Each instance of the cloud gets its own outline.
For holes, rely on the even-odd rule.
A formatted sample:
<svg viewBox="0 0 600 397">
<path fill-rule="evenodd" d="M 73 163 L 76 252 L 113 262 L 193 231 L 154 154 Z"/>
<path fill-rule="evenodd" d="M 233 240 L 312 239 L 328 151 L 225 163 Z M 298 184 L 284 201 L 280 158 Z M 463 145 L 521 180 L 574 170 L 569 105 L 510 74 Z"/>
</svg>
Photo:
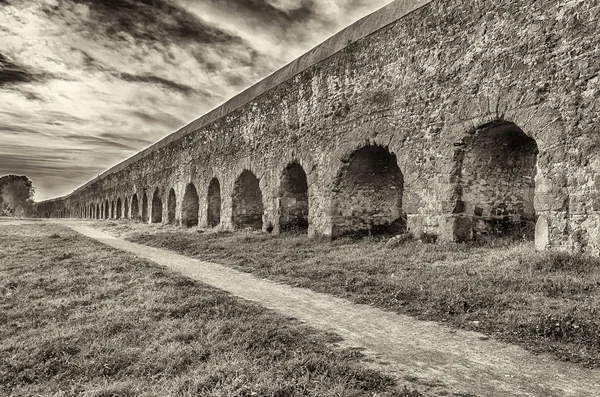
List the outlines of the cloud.
<svg viewBox="0 0 600 397">
<path fill-rule="evenodd" d="M 244 17 L 271 23 L 280 26 L 286 26 L 292 23 L 305 23 L 320 16 L 316 13 L 316 1 L 310 0 L 304 0 L 292 2 L 275 4 L 265 0 L 210 0 L 208 2 L 214 7 L 233 11 L 234 13 L 243 15 Z"/>
<path fill-rule="evenodd" d="M 0 52 L 0 86 L 17 83 L 29 82 L 34 80 L 34 76 L 22 67 L 11 61 L 4 56 Z"/>
<path fill-rule="evenodd" d="M 196 43 L 210 44 L 239 41 L 239 39 L 224 32 L 216 26 L 211 26 L 203 22 L 201 18 L 193 15 L 183 8 L 167 0 L 72 0 L 74 6 L 81 5 L 89 6 L 90 16 L 85 23 L 95 27 L 101 26 L 104 33 L 118 40 L 126 40 L 128 34 L 136 40 L 153 42 L 166 40 L 181 41 L 192 41 Z M 61 7 L 49 7 L 44 10 L 50 14 L 60 11 Z M 61 4 L 66 7 L 69 2 L 65 0 Z"/>
<path fill-rule="evenodd" d="M 118 76 L 123 80 L 131 82 L 139 82 L 144 83 L 153 84 L 166 87 L 168 89 L 181 92 L 182 93 L 187 94 L 195 90 L 194 88 L 188 85 L 182 84 L 163 78 L 157 76 L 149 75 L 134 75 L 127 73 L 122 73 Z"/>
<path fill-rule="evenodd" d="M 28 68 L 11 60 L 0 52 L 0 88 L 17 84 L 43 81 L 52 77 L 47 73 L 39 72 L 35 72 Z M 35 95 L 32 92 L 31 95 Z"/>
</svg>

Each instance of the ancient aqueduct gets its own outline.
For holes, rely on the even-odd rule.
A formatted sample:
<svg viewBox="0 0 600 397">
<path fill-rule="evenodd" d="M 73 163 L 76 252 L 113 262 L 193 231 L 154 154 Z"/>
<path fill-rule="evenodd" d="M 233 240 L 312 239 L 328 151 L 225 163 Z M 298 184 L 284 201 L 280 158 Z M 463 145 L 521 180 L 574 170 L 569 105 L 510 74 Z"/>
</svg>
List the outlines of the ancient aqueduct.
<svg viewBox="0 0 600 397">
<path fill-rule="evenodd" d="M 600 134 L 600 0 L 507 0 L 397 1 L 371 14 L 211 112 L 94 179 L 67 196 L 37 204 L 39 217 L 128 218 L 190 226 L 230 228 L 259 228 L 276 234 L 291 228 L 317 234 L 337 236 L 352 233 L 394 233 L 405 227 L 417 235 L 437 236 L 441 241 L 460 241 L 509 230 L 534 236 L 538 249 L 554 248 L 600 254 Z"/>
</svg>

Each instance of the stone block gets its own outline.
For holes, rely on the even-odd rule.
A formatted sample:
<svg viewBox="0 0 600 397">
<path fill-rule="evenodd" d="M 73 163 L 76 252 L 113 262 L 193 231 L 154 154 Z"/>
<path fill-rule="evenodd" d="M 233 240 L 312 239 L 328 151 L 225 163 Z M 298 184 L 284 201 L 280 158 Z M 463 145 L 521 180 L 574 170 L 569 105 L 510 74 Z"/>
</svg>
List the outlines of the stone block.
<svg viewBox="0 0 600 397">
<path fill-rule="evenodd" d="M 547 215 L 540 215 L 536 223 L 535 232 L 535 246 L 537 250 L 544 250 L 548 248 L 550 244 L 549 237 L 549 228 L 548 219 Z"/>
<path fill-rule="evenodd" d="M 564 211 L 567 207 L 568 200 L 568 196 L 559 192 L 554 194 L 537 194 L 535 197 L 535 207 L 537 211 Z"/>
<path fill-rule="evenodd" d="M 461 242 L 471 240 L 473 237 L 473 223 L 471 217 L 465 216 L 448 216 L 443 218 L 440 224 L 439 240 L 446 242 Z"/>
</svg>

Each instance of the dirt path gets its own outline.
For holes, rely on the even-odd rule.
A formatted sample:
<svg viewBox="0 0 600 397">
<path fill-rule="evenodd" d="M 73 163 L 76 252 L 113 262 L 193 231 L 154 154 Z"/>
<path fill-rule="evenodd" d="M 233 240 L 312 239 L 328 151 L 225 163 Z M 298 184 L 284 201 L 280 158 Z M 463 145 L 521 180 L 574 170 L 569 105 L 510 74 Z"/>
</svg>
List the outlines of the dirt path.
<svg viewBox="0 0 600 397">
<path fill-rule="evenodd" d="M 80 223 L 60 222 L 80 233 L 113 247 L 155 262 L 187 276 L 301 320 L 316 328 L 334 332 L 344 338 L 346 343 L 352 346 L 366 348 L 365 353 L 384 369 L 402 378 L 416 380 L 427 385 L 439 385 L 457 392 L 468 393 L 483 397 L 494 396 L 600 396 L 600 371 L 584 369 L 578 366 L 556 361 L 545 355 L 535 356 L 519 347 L 486 339 L 482 334 L 452 329 L 436 323 L 416 320 L 410 317 L 387 312 L 365 305 L 357 305 L 345 300 L 303 289 L 275 283 L 213 263 L 204 262 L 169 251 L 125 241 Z"/>
</svg>

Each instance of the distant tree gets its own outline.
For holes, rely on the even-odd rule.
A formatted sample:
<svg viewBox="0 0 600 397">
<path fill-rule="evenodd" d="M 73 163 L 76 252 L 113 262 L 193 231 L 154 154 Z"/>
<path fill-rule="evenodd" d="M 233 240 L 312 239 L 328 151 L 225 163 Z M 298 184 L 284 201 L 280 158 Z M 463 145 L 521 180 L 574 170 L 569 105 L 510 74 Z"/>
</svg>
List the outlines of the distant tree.
<svg viewBox="0 0 600 397">
<path fill-rule="evenodd" d="M 31 181 L 27 176 L 10 175 L 0 177 L 0 215 L 7 216 L 25 216 L 29 214 L 32 206 L 35 189 Z"/>
</svg>

